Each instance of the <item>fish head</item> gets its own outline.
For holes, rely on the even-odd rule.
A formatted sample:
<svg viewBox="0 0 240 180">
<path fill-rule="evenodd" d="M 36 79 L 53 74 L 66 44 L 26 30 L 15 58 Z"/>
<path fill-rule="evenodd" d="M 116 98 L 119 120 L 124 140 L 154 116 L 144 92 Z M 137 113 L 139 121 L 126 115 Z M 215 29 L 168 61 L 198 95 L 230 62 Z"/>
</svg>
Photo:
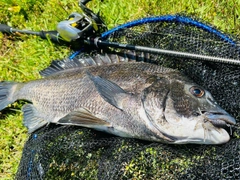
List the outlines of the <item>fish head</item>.
<svg viewBox="0 0 240 180">
<path fill-rule="evenodd" d="M 219 106 L 212 96 L 210 92 L 179 74 L 176 76 L 170 76 L 166 78 L 156 78 L 152 85 L 145 89 L 142 95 L 142 105 L 148 127 L 162 138 L 170 142 L 167 143 L 182 144 L 190 143 L 197 144 L 220 144 L 228 142 L 230 137 L 226 127 L 236 123 L 235 119 Z"/>
</svg>

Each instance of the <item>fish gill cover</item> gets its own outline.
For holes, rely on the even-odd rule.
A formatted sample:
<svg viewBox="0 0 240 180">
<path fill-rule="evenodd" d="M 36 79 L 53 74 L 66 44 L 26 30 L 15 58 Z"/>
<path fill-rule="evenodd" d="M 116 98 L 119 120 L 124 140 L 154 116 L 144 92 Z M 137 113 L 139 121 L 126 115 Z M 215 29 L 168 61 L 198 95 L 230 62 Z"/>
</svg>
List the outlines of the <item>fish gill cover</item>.
<svg viewBox="0 0 240 180">
<path fill-rule="evenodd" d="M 153 64 L 154 63 L 179 70 L 200 85 L 209 90 L 215 99 L 223 109 L 236 118 L 237 124 L 231 128 L 232 134 L 231 140 L 227 144 L 213 146 L 205 145 L 168 145 L 160 143 L 154 143 L 134 139 L 122 138 L 96 131 L 91 129 L 71 126 L 63 126 L 51 124 L 32 133 L 25 145 L 22 157 L 16 177 L 16 179 L 97 179 L 105 180 L 106 179 L 240 179 L 240 130 L 239 126 L 240 116 L 240 66 L 221 63 L 171 57 L 164 55 L 149 54 L 137 52 L 138 60 L 142 60 L 151 59 Z M 130 28 L 119 30 L 109 35 L 109 39 L 115 42 L 119 42 L 165 49 L 204 55 L 219 56 L 225 58 L 240 59 L 240 41 L 235 37 L 225 36 L 231 38 L 231 43 L 227 40 L 218 34 L 191 25 L 178 22 L 161 22 L 157 23 L 148 23 Z"/>
</svg>

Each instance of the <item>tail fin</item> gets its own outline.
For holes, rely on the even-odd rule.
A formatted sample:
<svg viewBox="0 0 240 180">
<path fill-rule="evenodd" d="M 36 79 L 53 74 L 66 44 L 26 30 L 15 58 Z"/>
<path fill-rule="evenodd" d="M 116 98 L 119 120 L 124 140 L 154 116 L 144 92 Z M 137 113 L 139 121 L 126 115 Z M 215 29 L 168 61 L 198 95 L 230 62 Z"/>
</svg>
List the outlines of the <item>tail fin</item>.
<svg viewBox="0 0 240 180">
<path fill-rule="evenodd" d="M 0 82 L 0 111 L 6 107 L 10 104 L 17 100 L 15 96 L 14 98 L 14 92 L 16 88 L 16 85 L 19 83 L 14 82 L 10 82 L 4 81 L 6 82 Z"/>
</svg>

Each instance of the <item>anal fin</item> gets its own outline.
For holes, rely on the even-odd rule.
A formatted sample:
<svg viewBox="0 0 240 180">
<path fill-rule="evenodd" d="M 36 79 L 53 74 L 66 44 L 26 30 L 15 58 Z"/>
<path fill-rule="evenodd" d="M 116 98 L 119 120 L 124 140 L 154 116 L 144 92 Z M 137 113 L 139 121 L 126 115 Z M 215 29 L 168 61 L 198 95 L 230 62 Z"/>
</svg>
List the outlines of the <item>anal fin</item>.
<svg viewBox="0 0 240 180">
<path fill-rule="evenodd" d="M 69 114 L 62 118 L 57 122 L 58 124 L 67 125 L 74 125 L 86 127 L 93 128 L 104 129 L 107 127 L 111 127 L 110 123 L 107 122 L 99 118 L 98 118 L 92 114 L 92 113 L 87 110 L 83 108 L 81 108 L 77 111 L 74 111 L 69 113 Z"/>
<path fill-rule="evenodd" d="M 31 133 L 43 126 L 47 124 L 48 122 L 40 117 L 38 116 L 38 112 L 36 108 L 31 104 L 25 104 L 22 109 L 24 117 L 23 124 L 28 128 L 28 132 Z"/>
</svg>

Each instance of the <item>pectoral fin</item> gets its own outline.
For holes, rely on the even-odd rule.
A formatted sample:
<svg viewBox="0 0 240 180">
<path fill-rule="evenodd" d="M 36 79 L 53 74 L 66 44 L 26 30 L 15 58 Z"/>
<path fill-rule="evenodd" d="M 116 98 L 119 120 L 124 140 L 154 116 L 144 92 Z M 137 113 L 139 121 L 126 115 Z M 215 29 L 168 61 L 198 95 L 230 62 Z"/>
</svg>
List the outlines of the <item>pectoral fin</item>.
<svg viewBox="0 0 240 180">
<path fill-rule="evenodd" d="M 92 74 L 88 73 L 88 74 L 90 78 L 93 82 L 96 88 L 101 96 L 104 100 L 117 108 L 122 110 L 121 102 L 124 97 L 129 96 L 122 88 L 113 82 L 110 81 L 101 77 L 97 76 L 93 76 Z"/>
<path fill-rule="evenodd" d="M 60 119 L 57 123 L 59 124 L 66 125 L 74 125 L 86 127 L 93 128 L 95 128 L 102 129 L 97 127 L 111 127 L 110 123 L 107 122 L 99 118 L 98 118 L 92 114 L 92 113 L 87 110 L 83 108 L 82 108 L 77 111 L 74 111 L 70 113 L 64 117 Z"/>
<path fill-rule="evenodd" d="M 31 133 L 43 126 L 47 124 L 48 122 L 39 116 L 39 113 L 35 107 L 31 104 L 25 104 L 22 109 L 24 117 L 23 124 L 28 128 L 28 132 Z"/>
</svg>

